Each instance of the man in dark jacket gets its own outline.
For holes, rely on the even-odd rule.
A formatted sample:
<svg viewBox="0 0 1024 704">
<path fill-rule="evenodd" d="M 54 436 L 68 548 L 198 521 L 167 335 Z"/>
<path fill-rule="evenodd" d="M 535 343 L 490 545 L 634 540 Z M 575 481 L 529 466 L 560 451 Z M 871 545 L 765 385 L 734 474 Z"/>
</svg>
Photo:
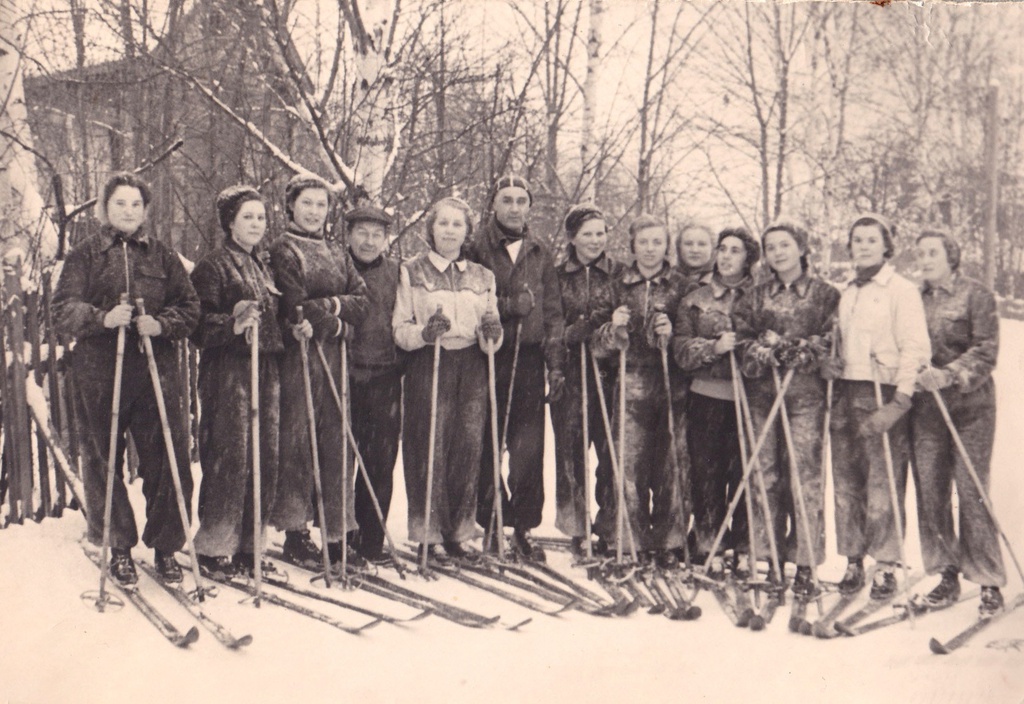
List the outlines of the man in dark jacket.
<svg viewBox="0 0 1024 704">
<path fill-rule="evenodd" d="M 528 181 L 518 176 L 503 176 L 495 185 L 491 203 L 493 214 L 470 245 L 468 257 L 490 269 L 495 275 L 499 309 L 506 342 L 495 355 L 499 429 L 504 427 L 506 406 L 511 386 L 512 399 L 507 426 L 507 446 L 509 454 L 508 496 L 502 487 L 503 520 L 514 528 L 514 548 L 525 558 L 544 561 L 543 551 L 529 541 L 529 531 L 540 524 L 544 499 L 543 482 L 545 364 L 550 400 L 558 400 L 564 388 L 563 368 L 565 349 L 562 341 L 564 329 L 559 284 L 552 257 L 545 246 L 529 234 L 527 218 L 533 200 Z M 477 520 L 490 533 L 494 503 L 493 454 L 490 435 L 488 431 L 481 463 Z M 517 355 L 515 376 L 512 380 L 512 367 Z"/>
<path fill-rule="evenodd" d="M 389 216 L 379 208 L 367 205 L 353 208 L 345 214 L 349 251 L 354 265 L 367 286 L 368 315 L 356 328 L 349 349 L 350 364 L 349 373 L 352 431 L 385 520 L 388 514 L 393 490 L 393 472 L 397 456 L 401 426 L 402 367 L 398 349 L 394 341 L 391 321 L 399 278 L 399 262 L 387 255 Z M 355 513 L 359 525 L 357 549 L 364 558 L 375 561 L 381 558 L 385 535 L 364 478 L 360 475 L 356 482 Z"/>
</svg>

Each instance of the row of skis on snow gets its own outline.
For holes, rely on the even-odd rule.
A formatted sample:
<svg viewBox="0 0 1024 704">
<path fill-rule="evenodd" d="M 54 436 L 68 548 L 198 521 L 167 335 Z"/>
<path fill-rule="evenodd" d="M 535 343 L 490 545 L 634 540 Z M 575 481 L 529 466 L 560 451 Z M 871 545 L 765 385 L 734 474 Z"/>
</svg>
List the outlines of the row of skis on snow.
<svg viewBox="0 0 1024 704">
<path fill-rule="evenodd" d="M 870 600 L 865 589 L 849 595 L 839 595 L 834 584 L 822 582 L 816 597 L 795 596 L 764 573 L 743 574 L 719 560 L 709 569 L 699 566 L 664 569 L 651 562 L 578 557 L 571 570 L 559 570 L 543 562 L 526 560 L 509 551 L 506 559 L 474 552 L 469 559 L 432 560 L 426 568 L 413 568 L 422 580 L 453 579 L 537 614 L 556 618 L 572 610 L 601 617 L 625 617 L 641 610 L 673 620 L 695 620 L 703 614 L 696 602 L 702 592 L 708 592 L 734 626 L 760 632 L 774 621 L 777 612 L 790 600 L 788 630 L 824 639 L 859 636 L 907 621 L 918 620 L 941 608 L 950 608 L 977 595 L 970 591 L 948 607 L 933 607 L 911 593 L 924 574 L 913 572 L 889 599 Z M 403 561 L 415 566 L 421 560 L 410 550 L 395 550 L 383 565 L 341 570 L 337 564 L 327 574 L 313 565 L 288 567 L 299 579 L 272 565 L 285 558 L 280 549 L 268 549 L 259 580 L 251 576 L 207 574 L 193 590 L 161 580 L 151 563 L 137 562 L 145 578 L 140 585 L 125 586 L 110 578 L 109 582 L 174 646 L 186 648 L 198 639 L 202 627 L 227 649 L 239 649 L 252 642 L 252 635 L 236 635 L 210 614 L 209 601 L 225 592 L 236 593 L 240 599 L 257 607 L 267 603 L 356 636 L 382 623 L 402 627 L 431 615 L 468 628 L 496 627 L 516 631 L 533 619 L 503 620 L 500 615 L 476 612 L 408 585 L 408 570 Z M 945 641 L 931 638 L 930 649 L 939 654 L 952 652 L 1024 603 L 1022 594 L 993 616 L 973 618 L 966 628 Z M 184 631 L 145 594 L 149 583 L 169 594 L 195 621 Z M 118 609 L 124 602 L 101 587 L 101 593 L 87 592 L 82 597 L 102 611 Z M 379 598 L 380 608 L 374 609 L 344 597 L 348 590 L 358 590 Z M 537 542 L 547 548 L 570 551 L 569 540 L 537 537 Z M 83 544 L 85 554 L 105 575 L 107 568 L 96 548 Z"/>
</svg>

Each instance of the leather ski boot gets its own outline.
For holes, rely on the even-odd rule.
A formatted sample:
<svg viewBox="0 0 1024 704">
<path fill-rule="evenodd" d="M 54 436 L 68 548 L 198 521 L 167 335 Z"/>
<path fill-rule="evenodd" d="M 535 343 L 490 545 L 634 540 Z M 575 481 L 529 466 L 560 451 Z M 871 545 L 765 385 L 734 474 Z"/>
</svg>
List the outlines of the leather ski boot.
<svg viewBox="0 0 1024 704">
<path fill-rule="evenodd" d="M 882 600 L 891 598 L 895 594 L 897 585 L 893 564 L 880 564 L 875 574 L 870 591 L 870 598 L 873 600 Z"/>
<path fill-rule="evenodd" d="M 131 557 L 130 550 L 119 548 L 111 548 L 111 554 L 109 568 L 111 577 L 123 586 L 128 587 L 137 584 L 138 578 L 134 563 Z"/>
<path fill-rule="evenodd" d="M 806 601 L 817 597 L 819 592 L 815 585 L 812 577 L 811 568 L 808 566 L 797 566 L 796 574 L 792 586 L 792 591 L 795 596 Z"/>
<path fill-rule="evenodd" d="M 181 582 L 183 578 L 181 567 L 177 562 L 173 553 L 165 553 L 159 550 L 155 550 L 154 557 L 155 566 L 159 577 L 165 582 L 169 584 L 177 584 Z"/>
<path fill-rule="evenodd" d="M 542 547 L 531 542 L 528 531 L 515 529 L 513 536 L 513 547 L 516 553 L 521 556 L 524 560 L 538 562 L 542 563 L 546 562 L 546 555 Z"/>
<path fill-rule="evenodd" d="M 316 570 L 322 566 L 322 551 L 311 541 L 309 530 L 295 530 L 293 531 L 286 531 L 286 535 L 283 548 L 283 555 L 285 560 L 301 568 Z"/>
<path fill-rule="evenodd" d="M 949 606 L 957 601 L 961 592 L 961 588 L 958 576 L 958 569 L 954 567 L 946 567 L 942 572 L 941 582 L 930 592 L 926 596 L 924 600 L 927 605 L 934 608 L 939 608 Z"/>
<path fill-rule="evenodd" d="M 225 556 L 210 556 L 197 554 L 197 560 L 200 573 L 203 577 L 217 581 L 230 579 L 235 576 L 238 572 L 237 566 L 232 558 Z"/>
<path fill-rule="evenodd" d="M 846 571 L 838 586 L 839 593 L 843 595 L 851 595 L 860 591 L 865 586 L 865 577 L 863 565 L 863 559 L 859 557 L 854 558 L 848 558 L 848 563 Z"/>
<path fill-rule="evenodd" d="M 979 618 L 989 618 L 1001 612 L 1005 608 L 1004 600 L 999 587 L 991 586 L 982 587 L 979 608 Z"/>
</svg>

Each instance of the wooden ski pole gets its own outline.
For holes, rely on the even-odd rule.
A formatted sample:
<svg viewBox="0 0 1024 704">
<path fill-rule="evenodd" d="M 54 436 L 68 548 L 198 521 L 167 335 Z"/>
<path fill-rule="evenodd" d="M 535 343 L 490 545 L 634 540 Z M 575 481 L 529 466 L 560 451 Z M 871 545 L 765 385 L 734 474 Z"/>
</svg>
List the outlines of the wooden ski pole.
<svg viewBox="0 0 1024 704">
<path fill-rule="evenodd" d="M 331 572 L 328 548 L 328 541 L 319 458 L 317 434 L 308 355 L 308 340 L 303 338 L 299 341 L 307 415 L 311 453 L 311 458 L 321 541 L 322 562 L 324 570 L 325 585 L 329 588 L 331 584 Z M 303 310 L 301 305 L 296 307 L 296 313 L 299 325 L 303 322 Z"/>
<path fill-rule="evenodd" d="M 660 354 L 664 389 L 666 394 L 666 403 L 668 427 L 670 460 L 673 470 L 673 480 L 681 499 L 682 520 L 684 524 L 683 533 L 683 545 L 687 569 L 689 566 L 689 551 L 687 543 L 687 532 L 689 521 L 689 514 L 686 510 L 688 503 L 685 497 L 683 483 L 677 455 L 677 440 L 675 428 L 675 421 L 667 345 L 667 343 L 660 346 Z"/>
<path fill-rule="evenodd" d="M 439 335 L 434 339 L 433 350 L 428 448 L 424 521 L 423 522 L 423 539 L 421 544 L 420 573 L 425 577 L 431 574 L 428 568 L 428 559 L 430 540 L 430 530 L 432 506 L 432 491 L 434 467 L 434 457 L 436 437 L 438 385 L 441 335 Z M 439 305 L 436 312 L 441 313 L 441 306 Z"/>
<path fill-rule="evenodd" d="M 205 599 L 205 590 L 199 570 L 197 557 L 191 532 L 188 510 L 186 505 L 177 461 L 163 393 L 151 340 L 148 335 L 140 334 L 147 360 L 163 434 L 163 438 L 172 480 L 175 490 L 179 514 L 189 553 L 196 590 L 197 599 L 202 603 Z M 140 316 L 145 315 L 144 299 L 140 297 L 136 299 L 136 307 Z"/>
<path fill-rule="evenodd" d="M 622 564 L 623 548 L 623 537 L 625 518 L 625 441 L 626 385 L 626 369 L 627 357 L 626 350 L 622 349 L 619 353 L 618 433 L 619 471 L 616 482 L 617 490 L 616 535 L 616 564 Z M 637 562 L 635 554 L 632 559 Z"/>
<path fill-rule="evenodd" d="M 904 583 L 909 588 L 909 573 L 904 542 L 904 528 L 900 513 L 900 504 L 896 482 L 894 464 L 888 430 L 882 434 L 883 451 L 894 523 L 899 545 L 899 554 Z M 872 353 L 872 370 L 874 391 L 877 408 L 881 409 L 884 405 L 881 387 L 876 366 L 878 361 Z M 908 591 L 905 595 L 909 623 L 912 629 L 915 623 L 915 615 L 913 606 L 910 602 L 910 596 Z"/>
<path fill-rule="evenodd" d="M 587 359 L 587 348 L 586 341 L 581 341 L 580 347 L 581 397 L 582 448 L 584 475 L 584 509 L 585 531 L 585 555 L 588 561 L 593 558 L 592 537 L 592 522 L 590 508 L 591 485 L 590 476 L 589 450 L 590 446 Z M 595 376 L 595 383 L 600 384 L 600 378 Z"/>
<path fill-rule="evenodd" d="M 255 589 L 253 603 L 256 608 L 260 608 L 262 591 L 262 556 L 263 552 L 262 531 L 262 509 L 260 431 L 259 357 L 259 321 L 250 328 L 250 420 L 251 428 L 250 437 L 252 457 L 253 519 L 253 545 Z"/>
<path fill-rule="evenodd" d="M 774 523 L 761 466 L 756 457 L 752 456 L 750 460 L 753 464 L 754 482 L 757 486 L 759 499 L 764 516 L 770 556 L 773 563 L 771 566 L 778 585 L 783 585 L 782 563 L 780 559 L 774 528 Z M 738 364 L 735 378 L 739 401 L 741 405 L 741 415 L 746 428 L 746 438 L 752 444 L 756 442 L 756 434 L 753 426 L 752 415 L 746 393 L 742 375 L 738 373 Z"/>
<path fill-rule="evenodd" d="M 734 351 L 730 349 L 729 354 L 732 387 L 741 465 L 748 461 L 746 442 L 746 428 L 744 423 L 743 406 L 739 391 L 738 366 L 736 362 Z M 750 570 L 751 576 L 756 576 L 757 570 L 758 554 L 756 544 L 755 522 L 756 518 L 750 489 L 748 485 L 748 490 L 744 492 L 746 509 L 748 516 L 748 531 Z M 754 588 L 755 608 L 760 611 L 760 590 Z M 766 521 L 766 535 L 772 535 L 772 525 Z M 766 510 L 763 515 L 767 518 L 769 514 Z"/>
<path fill-rule="evenodd" d="M 611 463 L 614 482 L 618 483 L 621 470 L 618 458 L 614 434 L 603 388 L 599 382 L 595 386 L 598 396 L 599 406 L 609 448 L 609 456 Z M 625 527 L 627 540 L 629 541 L 632 560 L 637 563 L 637 549 L 631 525 L 627 523 Z M 595 378 L 600 380 L 600 372 L 596 357 L 591 350 L 591 360 Z"/>
<path fill-rule="evenodd" d="M 704 576 L 709 573 L 714 556 L 721 542 L 744 491 L 746 491 L 750 480 L 750 476 L 756 464 L 756 460 L 778 414 L 783 401 L 785 392 L 789 388 L 795 370 L 789 369 L 784 377 L 779 391 L 767 415 L 765 423 L 750 452 L 749 460 L 744 462 L 743 475 L 739 486 L 729 505 L 726 515 L 719 528 L 703 568 Z"/>
<path fill-rule="evenodd" d="M 795 449 L 787 409 L 784 402 L 780 407 L 781 422 L 787 450 L 791 486 L 796 498 L 796 507 L 799 514 L 800 527 L 803 533 L 807 549 L 808 559 L 812 582 L 816 592 L 815 601 L 819 616 L 824 614 L 822 603 L 822 592 L 817 576 L 817 556 L 814 549 L 814 537 L 811 531 L 805 497 L 797 463 Z M 772 366 L 772 374 L 775 387 L 778 391 L 781 386 L 778 372 L 776 368 Z"/>
<path fill-rule="evenodd" d="M 348 436 L 343 431 L 342 456 L 342 486 L 341 496 L 342 506 L 341 579 L 343 584 L 348 584 L 348 514 L 349 492 L 354 490 L 354 485 L 350 485 L 349 472 L 349 450 Z M 347 352 L 347 344 L 343 334 L 340 344 L 340 376 L 341 396 L 340 413 L 343 428 L 349 426 L 349 402 Z M 345 322 L 341 322 L 344 331 Z M 332 388 L 335 382 L 331 381 Z"/>
<path fill-rule="evenodd" d="M 500 448 L 498 455 L 499 462 L 498 469 L 498 483 L 495 489 L 496 493 L 495 501 L 500 502 L 504 492 L 502 492 L 500 463 L 506 450 L 512 403 L 520 349 L 520 342 L 523 324 L 522 319 L 517 322 L 514 344 L 509 384 L 501 435 Z M 491 535 L 496 535 L 490 531 L 496 529 L 497 510 L 493 505 L 487 533 Z M 504 532 L 499 531 L 496 539 L 500 542 L 504 540 Z M 488 540 L 489 535 L 485 535 L 485 546 Z"/>
<path fill-rule="evenodd" d="M 501 465 L 504 443 L 499 441 L 498 428 L 498 404 L 496 390 L 495 346 L 494 340 L 489 340 L 486 351 L 488 367 L 488 386 L 490 406 L 490 430 L 491 434 L 494 494 L 493 514 L 496 522 L 495 526 L 497 538 L 496 542 L 499 562 L 505 562 L 505 546 L 503 525 Z M 507 431 L 508 411 L 505 417 L 506 422 L 505 427 Z"/>
<path fill-rule="evenodd" d="M 99 593 L 96 603 L 97 609 L 102 612 L 108 600 L 106 592 L 106 580 L 109 573 L 108 557 L 110 546 L 110 527 L 112 515 L 112 498 L 116 469 L 119 428 L 120 401 L 121 393 L 126 334 L 127 326 L 120 326 L 118 330 L 114 375 L 110 431 L 108 446 L 108 454 L 103 521 L 103 534 L 101 552 L 101 563 Z M 128 292 L 120 295 L 120 304 L 129 304 Z"/>
<path fill-rule="evenodd" d="M 961 437 L 956 428 L 946 405 L 939 391 L 933 389 L 932 394 L 960 455 L 978 491 L 984 505 L 994 525 L 999 533 L 1021 579 L 1024 583 L 1024 574 L 1015 552 L 1006 534 L 1003 530 L 999 522 L 989 495 L 980 478 L 963 442 Z"/>
<path fill-rule="evenodd" d="M 826 402 L 822 436 L 821 465 L 820 469 L 822 494 L 827 496 L 827 470 L 831 457 L 831 436 L 830 427 L 834 388 L 834 380 L 830 378 L 826 382 Z M 832 336 L 829 355 L 830 360 L 834 360 L 838 353 L 839 344 L 838 339 L 838 323 L 834 323 L 832 330 Z"/>
<path fill-rule="evenodd" d="M 389 552 L 396 570 L 401 578 L 404 579 L 404 571 L 398 558 L 396 547 L 387 526 L 379 500 L 370 480 L 369 474 L 359 449 L 351 425 L 349 414 L 343 417 L 343 429 L 355 459 L 357 467 L 365 483 L 387 543 Z M 329 384 L 334 400 L 340 411 L 342 407 L 342 399 L 338 391 L 328 362 L 321 345 L 317 340 L 315 347 Z"/>
</svg>

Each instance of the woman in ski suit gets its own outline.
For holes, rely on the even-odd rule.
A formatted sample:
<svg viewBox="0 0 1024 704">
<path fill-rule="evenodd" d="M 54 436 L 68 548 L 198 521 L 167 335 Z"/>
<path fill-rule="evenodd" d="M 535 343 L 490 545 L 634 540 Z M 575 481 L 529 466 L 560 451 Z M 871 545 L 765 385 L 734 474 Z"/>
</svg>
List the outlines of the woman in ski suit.
<svg viewBox="0 0 1024 704">
<path fill-rule="evenodd" d="M 942 580 L 925 598 L 935 608 L 955 603 L 960 594 L 959 573 L 983 587 L 979 609 L 982 615 L 992 615 L 1004 608 L 1000 587 L 1007 583 L 996 527 L 955 444 L 932 392 L 939 392 L 984 489 L 988 491 L 996 412 L 994 383 L 991 374 L 998 358 L 999 322 L 995 296 L 985 285 L 959 272 L 960 248 L 947 232 L 925 231 L 917 238 L 917 256 L 923 280 L 922 295 L 932 350 L 931 365 L 919 373 L 911 413 L 912 452 L 922 553 L 927 573 L 941 572 Z M 954 530 L 951 493 L 954 481 L 959 501 L 959 539 Z"/>
<path fill-rule="evenodd" d="M 821 454 L 826 384 L 819 373 L 819 362 L 828 358 L 839 293 L 835 288 L 809 271 L 808 234 L 792 223 L 778 223 L 769 227 L 762 236 L 762 249 L 771 274 L 751 290 L 735 309 L 736 330 L 743 351 L 742 364 L 744 375 L 750 379 L 749 400 L 755 434 L 763 432 L 768 413 L 777 395 L 775 381 L 792 369 L 793 377 L 785 395 L 784 407 L 791 433 L 792 449 L 786 441 L 781 415 L 776 418 L 758 456 L 772 521 L 770 529 L 761 504 L 754 500 L 756 553 L 761 557 L 770 555 L 766 530 L 773 530 L 780 560 L 793 562 L 798 567 L 792 589 L 799 597 L 810 597 L 816 593 L 811 568 L 825 561 L 824 502 L 821 469 Z M 809 537 L 800 510 L 799 493 L 803 498 Z M 796 464 L 798 486 L 792 484 L 791 463 Z"/>
<path fill-rule="evenodd" d="M 836 530 L 839 553 L 847 557 L 847 569 L 838 589 L 845 594 L 855 593 L 864 586 L 863 556 L 870 555 L 878 562 L 870 595 L 875 599 L 890 598 L 896 591 L 895 569 L 901 554 L 895 520 L 905 525 L 903 510 L 910 427 L 905 416 L 910 409 L 918 370 L 932 358 L 923 304 L 917 287 L 897 273 L 888 261 L 894 254 L 894 230 L 882 215 L 866 214 L 857 218 L 849 230 L 848 247 L 857 273 L 842 292 L 839 307 L 839 356 L 822 365 L 823 375 L 836 379 L 830 429 L 836 511 Z M 894 514 L 882 434 L 888 432 L 899 514 Z M 881 386 L 882 404 L 876 402 L 875 383 Z"/>
<path fill-rule="evenodd" d="M 472 229 L 470 207 L 458 198 L 444 198 L 433 207 L 426 221 L 427 237 L 432 249 L 401 265 L 399 287 L 392 319 L 395 342 L 410 354 L 406 371 L 404 402 L 403 461 L 408 502 L 409 537 L 434 559 L 475 559 L 477 555 L 466 550 L 463 543 L 476 536 L 475 520 L 480 458 L 489 415 L 487 358 L 484 353 L 492 344 L 496 350 L 502 343 L 502 327 L 498 316 L 494 275 L 481 265 L 465 260 L 463 246 Z M 436 421 L 435 432 L 430 517 L 426 515 L 428 452 L 432 417 Z M 437 387 L 444 391 L 438 394 L 436 407 L 431 407 L 435 346 L 440 341 Z M 439 543 L 444 547 L 444 556 L 435 551 Z"/>
<path fill-rule="evenodd" d="M 675 312 L 683 295 L 684 282 L 681 274 L 670 266 L 667 260 L 670 242 L 665 226 L 651 216 L 642 215 L 629 228 L 631 249 L 635 256 L 634 263 L 622 271 L 615 282 L 616 307 L 609 322 L 602 326 L 594 342 L 598 354 L 609 355 L 625 349 L 626 366 L 619 371 L 625 375 L 625 444 L 624 455 L 625 513 L 629 526 L 624 533 L 624 548 L 629 549 L 631 532 L 637 549 L 651 552 L 661 568 L 671 568 L 678 565 L 677 551 L 682 548 L 685 537 L 685 491 L 689 461 L 686 445 L 684 410 L 686 391 L 682 372 L 673 364 L 669 364 L 671 395 L 667 397 L 661 357 L 672 338 L 672 321 L 666 311 Z M 672 456 L 668 421 L 668 403 L 672 406 L 676 456 Z M 615 544 L 615 526 L 609 526 L 609 532 L 601 536 L 610 544 Z M 616 398 L 615 428 L 619 427 L 619 402 Z"/>
<path fill-rule="evenodd" d="M 714 269 L 701 279 L 701 285 L 684 297 L 676 312 L 672 348 L 675 361 L 682 370 L 692 375 L 687 405 L 687 442 L 691 459 L 690 482 L 690 497 L 694 519 L 692 542 L 697 563 L 705 561 L 742 476 L 729 354 L 737 343 L 731 316 L 736 303 L 745 296 L 753 284 L 751 269 L 760 257 L 760 246 L 744 228 L 725 229 L 719 234 Z M 720 548 L 741 552 L 747 543 L 745 509 L 741 503 L 732 516 L 732 528 Z"/>
<path fill-rule="evenodd" d="M 150 194 L 148 186 L 133 174 L 119 172 L 106 181 L 100 202 L 105 223 L 98 234 L 77 246 L 68 254 L 53 299 L 55 326 L 60 333 L 76 338 L 72 364 L 75 373 L 77 418 L 82 422 L 83 470 L 88 516 L 88 540 L 96 545 L 102 544 L 106 480 L 118 328 L 126 328 L 117 435 L 116 465 L 110 528 L 110 574 L 122 584 L 134 584 L 138 579 L 129 550 L 139 541 L 134 516 L 122 477 L 125 434 L 130 430 L 139 455 L 147 518 L 142 540 L 155 551 L 156 569 L 166 582 L 181 582 L 181 570 L 173 555 L 184 545 L 185 537 L 146 356 L 142 350 L 140 335 L 150 336 L 163 393 L 186 507 L 191 507 L 192 478 L 188 458 L 188 433 L 183 417 L 176 341 L 183 340 L 195 326 L 199 313 L 199 300 L 177 253 L 149 235 L 145 223 Z M 137 314 L 135 299 L 144 298 L 146 315 Z M 127 303 L 118 302 L 127 293 Z"/>
<path fill-rule="evenodd" d="M 329 555 L 332 562 L 340 562 L 342 549 L 348 550 L 348 564 L 359 565 L 365 563 L 348 545 L 348 534 L 356 530 L 354 478 L 355 468 L 350 462 L 347 476 L 343 476 L 343 450 L 345 446 L 339 409 L 327 386 L 331 382 L 316 349 L 321 348 L 335 382 L 340 378 L 340 341 L 365 319 L 368 309 L 367 290 L 342 242 L 325 239 L 325 227 L 330 201 L 329 184 L 316 176 L 301 174 L 291 178 L 286 188 L 285 209 L 290 221 L 286 232 L 273 243 L 270 254 L 276 285 L 280 291 L 279 320 L 298 324 L 296 307 L 300 305 L 313 333 L 308 350 L 308 365 L 312 390 Z M 294 335 L 284 335 L 284 351 L 281 367 L 281 421 L 280 474 L 271 522 L 277 529 L 285 531 L 284 553 L 287 560 L 303 567 L 317 567 L 321 561 L 321 550 L 311 541 L 307 525 L 314 517 L 314 489 L 307 404 L 305 396 L 300 345 Z M 345 506 L 342 506 L 343 482 L 347 488 Z"/>
<path fill-rule="evenodd" d="M 591 205 L 577 205 L 568 212 L 564 224 L 568 240 L 566 261 L 557 268 L 565 320 L 565 344 L 567 348 L 566 385 L 563 395 L 551 405 L 556 461 L 556 527 L 570 537 L 573 553 L 585 555 L 584 541 L 591 539 L 586 533 L 585 513 L 590 497 L 585 495 L 584 456 L 591 448 L 583 446 L 582 378 L 587 380 L 587 420 L 588 438 L 597 452 L 596 491 L 599 510 L 595 524 L 613 521 L 609 514 L 614 504 L 608 443 L 601 415 L 593 367 L 589 354 L 591 337 L 596 330 L 610 319 L 613 293 L 612 283 L 622 267 L 606 254 L 608 231 L 603 212 Z M 607 399 L 612 398 L 613 383 L 605 360 L 598 375 Z M 586 370 L 581 369 L 581 354 L 586 349 L 582 364 Z"/>
<path fill-rule="evenodd" d="M 222 191 L 217 198 L 218 219 L 225 234 L 224 244 L 197 263 L 191 277 L 201 303 L 200 321 L 191 339 L 201 350 L 198 383 L 202 411 L 199 430 L 199 453 L 203 472 L 198 508 L 200 527 L 194 539 L 202 572 L 228 577 L 239 571 L 251 572 L 254 558 L 251 413 L 251 363 L 249 337 L 257 330 L 259 346 L 259 381 L 261 516 L 265 523 L 269 516 L 277 483 L 279 423 L 279 359 L 284 347 L 277 319 L 279 295 L 260 248 L 266 229 L 265 206 L 257 190 L 246 186 L 235 186 Z"/>
<path fill-rule="evenodd" d="M 676 241 L 677 267 L 688 286 L 697 284 L 705 277 L 711 273 L 716 262 L 716 237 L 713 231 L 706 226 L 699 224 L 693 224 L 682 229 Z"/>
</svg>

